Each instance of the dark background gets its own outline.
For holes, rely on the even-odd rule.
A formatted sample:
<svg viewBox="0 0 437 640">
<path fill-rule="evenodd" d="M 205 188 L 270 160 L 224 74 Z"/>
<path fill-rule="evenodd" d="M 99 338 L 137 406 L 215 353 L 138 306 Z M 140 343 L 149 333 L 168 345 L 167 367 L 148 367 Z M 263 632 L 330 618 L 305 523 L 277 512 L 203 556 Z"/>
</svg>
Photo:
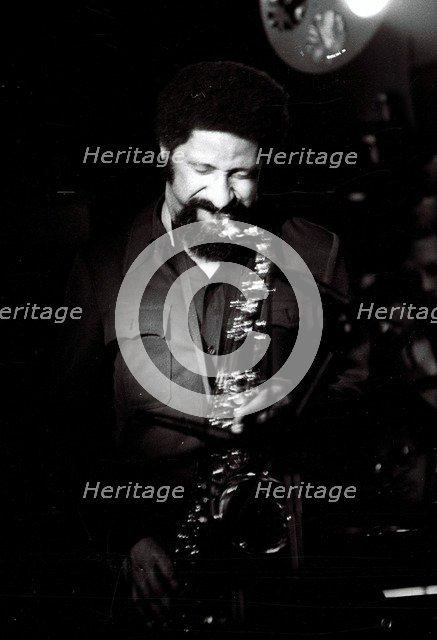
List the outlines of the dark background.
<svg viewBox="0 0 437 640">
<path fill-rule="evenodd" d="M 0 90 L 3 127 L 0 254 L 1 306 L 30 303 L 61 305 L 66 277 L 76 250 L 97 232 L 133 215 L 162 189 L 164 181 L 159 170 L 149 165 L 82 164 L 86 146 L 117 150 L 131 146 L 157 150 L 153 134 L 153 113 L 157 93 L 182 65 L 202 60 L 236 60 L 264 69 L 285 86 L 290 96 L 292 117 L 289 148 L 358 151 L 358 166 L 335 169 L 291 166 L 269 172 L 264 183 L 265 193 L 277 193 L 290 214 L 301 214 L 340 233 L 356 283 L 364 274 L 393 270 L 401 259 L 411 211 L 418 198 L 432 190 L 432 181 L 423 169 L 437 151 L 437 13 L 433 1 L 396 2 L 367 48 L 348 67 L 324 76 L 308 76 L 293 70 L 276 56 L 264 33 L 256 1 L 243 0 L 192 0 L 185 2 L 112 2 L 103 1 L 17 4 L 3 18 L 3 47 Z M 13 600 L 18 623 L 31 602 L 41 594 L 41 584 L 34 584 L 32 563 L 43 563 L 47 549 L 66 549 L 58 542 L 65 534 L 65 495 L 60 485 L 53 431 L 62 431 L 62 424 L 53 425 L 50 402 L 50 364 L 59 324 L 31 321 L 2 322 L 3 336 L 0 369 L 2 392 L 1 464 L 5 542 L 0 549 L 0 561 L 6 570 L 3 593 Z M 387 93 L 390 109 L 390 121 L 382 120 L 377 95 Z M 71 537 L 87 539 L 88 534 L 78 515 L 70 531 Z M 380 161 L 372 162 L 366 135 L 375 135 Z M 54 574 L 52 585 L 62 585 L 62 579 Z"/>
</svg>

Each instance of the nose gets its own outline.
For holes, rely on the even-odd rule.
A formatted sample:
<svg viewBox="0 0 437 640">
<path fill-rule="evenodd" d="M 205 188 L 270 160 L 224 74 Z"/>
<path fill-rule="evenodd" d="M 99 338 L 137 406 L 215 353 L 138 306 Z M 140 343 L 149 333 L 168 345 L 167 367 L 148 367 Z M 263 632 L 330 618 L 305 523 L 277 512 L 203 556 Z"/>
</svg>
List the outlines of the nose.
<svg viewBox="0 0 437 640">
<path fill-rule="evenodd" d="M 231 186 L 230 186 L 228 177 L 225 173 L 216 175 L 214 180 L 207 188 L 205 195 L 210 202 L 219 210 L 220 210 L 226 207 L 235 199 L 235 195 Z"/>
</svg>

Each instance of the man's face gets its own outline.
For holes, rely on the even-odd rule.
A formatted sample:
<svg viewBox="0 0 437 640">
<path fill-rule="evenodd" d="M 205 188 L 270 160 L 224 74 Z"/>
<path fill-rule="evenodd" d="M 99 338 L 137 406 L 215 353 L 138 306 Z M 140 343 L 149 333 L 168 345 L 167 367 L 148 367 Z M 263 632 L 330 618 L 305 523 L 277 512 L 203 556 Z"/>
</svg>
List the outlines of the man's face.
<svg viewBox="0 0 437 640">
<path fill-rule="evenodd" d="M 174 226 L 179 227 L 192 222 L 202 222 L 204 233 L 198 239 L 211 240 L 220 233 L 229 218 L 246 221 L 249 208 L 256 202 L 259 167 L 256 162 L 258 148 L 255 143 L 226 132 L 215 131 L 193 130 L 189 139 L 173 151 L 171 163 L 171 176 L 166 186 L 166 201 Z M 194 253 L 210 260 L 220 260 L 229 256 L 229 245 L 218 243 L 198 247 Z"/>
<path fill-rule="evenodd" d="M 426 297 L 430 304 L 437 304 L 437 234 L 423 239 L 416 240 L 413 244 L 406 264 L 407 268 L 418 274 L 420 278 L 422 292 Z"/>
</svg>

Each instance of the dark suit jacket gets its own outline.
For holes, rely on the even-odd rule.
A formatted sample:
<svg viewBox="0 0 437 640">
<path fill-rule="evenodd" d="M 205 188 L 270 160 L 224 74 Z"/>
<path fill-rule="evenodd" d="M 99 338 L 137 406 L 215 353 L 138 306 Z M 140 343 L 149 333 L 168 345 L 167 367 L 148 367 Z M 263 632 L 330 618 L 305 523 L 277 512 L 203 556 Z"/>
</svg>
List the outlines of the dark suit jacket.
<svg viewBox="0 0 437 640">
<path fill-rule="evenodd" d="M 154 484 L 173 482 L 187 486 L 194 473 L 189 459 L 195 459 L 201 443 L 195 438 L 162 428 L 141 419 L 141 412 L 169 413 L 168 408 L 149 394 L 137 383 L 126 366 L 119 352 L 115 333 L 114 312 L 120 285 L 132 262 L 150 242 L 165 232 L 160 219 L 161 198 L 143 211 L 126 230 L 114 236 L 100 240 L 85 248 L 76 259 L 67 288 L 66 304 L 70 307 L 83 307 L 82 320 L 65 323 L 62 356 L 58 369 L 58 396 L 62 397 L 62 423 L 70 432 L 66 439 L 70 452 L 71 443 L 79 460 L 79 476 L 83 470 L 82 462 L 87 456 L 96 481 L 101 479 L 96 462 L 103 453 L 99 450 L 105 439 L 109 442 L 115 425 L 115 440 L 146 469 Z M 339 252 L 339 242 L 336 235 L 301 218 L 293 218 L 282 223 L 276 232 L 299 253 L 322 288 L 326 287 L 343 300 L 349 296 L 347 274 Z M 182 367 L 169 352 L 163 334 L 161 296 L 172 282 L 166 271 L 149 295 L 144 296 L 140 316 L 141 338 L 156 365 L 170 379 L 195 390 L 202 390 L 202 380 Z M 367 376 L 367 361 L 362 349 L 348 348 L 336 358 L 322 390 L 327 398 L 357 391 Z M 290 335 L 290 349 L 298 320 L 296 302 L 291 290 L 285 289 L 280 279 L 275 285 L 277 289 L 272 305 L 271 322 L 281 330 L 277 335 Z M 130 525 L 122 515 L 123 530 L 130 530 L 129 542 L 134 542 L 150 529 L 150 522 L 157 520 L 154 515 L 149 518 L 149 525 L 144 524 L 144 512 L 139 519 L 130 517 Z M 123 481 L 141 481 L 134 464 Z M 327 331 L 324 348 L 325 352 L 333 348 Z M 307 376 L 310 381 L 318 366 L 317 360 Z"/>
<path fill-rule="evenodd" d="M 66 327 L 63 381 L 63 396 L 76 412 L 81 405 L 96 406 L 96 384 L 103 378 L 102 369 L 112 372 L 118 439 L 123 436 L 133 416 L 141 411 L 168 412 L 167 407 L 146 392 L 136 381 L 127 368 L 117 348 L 114 319 L 114 310 L 120 285 L 132 262 L 147 245 L 165 231 L 159 218 L 162 198 L 143 211 L 126 231 L 114 237 L 101 240 L 88 247 L 78 256 L 69 280 L 66 304 L 83 308 L 81 321 L 71 321 Z M 300 218 L 283 221 L 279 231 L 283 239 L 293 247 L 305 261 L 317 282 L 346 299 L 349 295 L 347 274 L 339 252 L 339 241 L 334 233 Z M 172 357 L 165 342 L 162 324 L 161 288 L 165 292 L 171 282 L 163 275 L 150 295 L 143 298 L 140 327 L 143 341 L 155 364 L 168 378 L 195 390 L 203 390 L 200 377 L 187 371 Z M 362 350 L 349 349 L 336 363 L 327 384 L 330 392 L 344 393 L 357 390 L 367 376 L 367 362 Z M 154 433 L 149 429 L 149 435 L 142 443 L 145 455 L 174 457 L 196 445 L 196 441 L 185 438 L 181 449 L 177 444 L 181 438 L 160 430 Z M 297 307 L 292 293 L 285 290 L 280 281 L 273 303 L 273 323 L 293 331 L 298 322 Z M 94 412 L 87 410 L 94 418 Z"/>
</svg>

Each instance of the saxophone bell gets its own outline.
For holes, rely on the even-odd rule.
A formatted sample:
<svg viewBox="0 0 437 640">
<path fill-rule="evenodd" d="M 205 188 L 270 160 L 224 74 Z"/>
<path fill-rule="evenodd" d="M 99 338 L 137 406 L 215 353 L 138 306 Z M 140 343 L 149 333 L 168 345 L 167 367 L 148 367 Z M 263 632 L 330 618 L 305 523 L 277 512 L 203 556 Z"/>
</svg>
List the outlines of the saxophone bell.
<svg viewBox="0 0 437 640">
<path fill-rule="evenodd" d="M 250 555 L 261 555 L 277 553 L 287 545 L 287 524 L 284 504 L 273 496 L 271 491 L 268 497 L 258 497 L 257 494 L 261 476 L 252 472 L 235 476 L 218 497 L 213 500 L 212 511 L 214 519 L 221 522 L 233 546 Z M 279 486 L 279 482 L 275 478 L 262 474 L 262 481 L 270 482 L 275 486 Z"/>
</svg>

